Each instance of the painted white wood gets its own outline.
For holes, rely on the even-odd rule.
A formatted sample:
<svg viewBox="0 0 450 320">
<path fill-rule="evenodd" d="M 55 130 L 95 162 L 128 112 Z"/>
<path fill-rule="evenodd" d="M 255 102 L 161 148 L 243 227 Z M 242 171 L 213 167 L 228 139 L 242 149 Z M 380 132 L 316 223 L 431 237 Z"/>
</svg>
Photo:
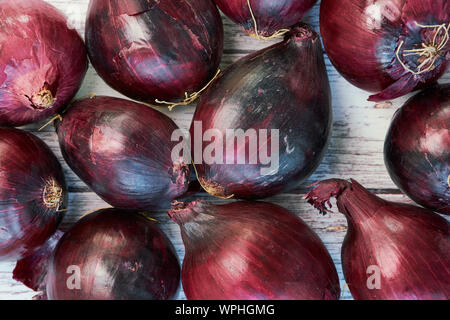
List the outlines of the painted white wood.
<svg viewBox="0 0 450 320">
<path fill-rule="evenodd" d="M 412 203 L 409 199 L 399 192 L 388 176 L 383 160 L 383 145 L 385 136 L 393 114 L 411 95 L 392 101 L 392 105 L 384 108 L 366 100 L 369 94 L 351 85 L 341 77 L 325 56 L 333 97 L 334 118 L 333 133 L 328 152 L 323 162 L 314 175 L 310 178 L 297 190 L 267 200 L 283 206 L 298 215 L 316 231 L 330 252 L 338 270 L 343 290 L 343 299 L 351 299 L 348 289 L 344 289 L 345 281 L 341 270 L 340 250 L 345 234 L 346 220 L 342 215 L 336 213 L 323 217 L 310 207 L 302 198 L 306 185 L 318 180 L 334 177 L 343 178 L 353 177 L 367 187 L 382 193 L 382 197 L 394 201 Z M 38 133 L 38 129 L 45 121 L 38 124 L 30 125 L 23 128 L 42 138 L 58 156 L 63 164 L 67 180 L 72 191 L 69 198 L 69 210 L 63 224 L 67 228 L 79 219 L 84 213 L 109 206 L 83 184 L 63 161 L 52 125 Z M 233 62 L 247 54 L 275 43 L 277 41 L 260 41 L 246 35 L 228 19 L 224 17 L 225 31 L 225 49 L 221 69 L 225 68 Z M 0 265 L 0 299 L 30 299 L 36 294 L 11 278 L 14 266 L 14 261 L 2 261 Z M 84 37 L 84 22 L 89 0 L 46 0 L 68 15 L 69 23 Z M 91 66 L 77 97 L 82 97 L 93 94 L 126 98 L 105 84 Z M 180 236 L 178 226 L 170 221 L 162 210 L 157 217 L 159 225 L 172 241 L 182 262 L 184 255 L 184 248 Z M 185 107 L 180 107 L 171 112 L 160 109 L 172 118 L 183 129 L 189 128 L 195 105 Z M 318 15 L 319 7 L 317 4 L 304 20 L 318 30 Z M 213 199 L 201 193 L 199 197 L 215 203 L 223 203 L 223 200 Z M 442 78 L 442 82 L 449 82 L 450 76 L 449 72 Z M 177 299 L 185 299 L 184 294 L 181 289 Z"/>
</svg>

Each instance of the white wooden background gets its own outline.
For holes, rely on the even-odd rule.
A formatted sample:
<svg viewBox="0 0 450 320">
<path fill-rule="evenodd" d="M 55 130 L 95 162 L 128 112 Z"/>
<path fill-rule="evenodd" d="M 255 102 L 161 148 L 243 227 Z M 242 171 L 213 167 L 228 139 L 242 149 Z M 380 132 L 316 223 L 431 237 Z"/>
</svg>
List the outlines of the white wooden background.
<svg viewBox="0 0 450 320">
<path fill-rule="evenodd" d="M 333 95 L 334 121 L 332 139 L 328 152 L 323 162 L 314 175 L 297 190 L 267 199 L 288 209 L 295 213 L 311 226 L 320 236 L 334 259 L 341 281 L 342 299 L 353 299 L 345 285 L 345 281 L 342 272 L 340 254 L 341 245 L 345 235 L 347 223 L 343 215 L 337 213 L 322 217 L 301 198 L 306 190 L 305 186 L 318 180 L 335 177 L 346 179 L 352 177 L 374 192 L 389 200 L 408 203 L 413 203 L 398 190 L 390 179 L 383 162 L 383 143 L 391 119 L 395 111 L 406 101 L 407 97 L 395 100 L 390 103 L 377 105 L 366 100 L 369 94 L 354 87 L 341 77 L 326 57 L 326 62 Z M 83 213 L 109 206 L 81 182 L 63 161 L 52 125 L 40 133 L 38 129 L 43 123 L 28 126 L 24 128 L 42 138 L 53 150 L 63 164 L 70 191 L 69 210 L 63 225 L 66 227 L 74 223 Z M 243 56 L 272 44 L 277 41 L 264 42 L 248 36 L 228 19 L 224 17 L 225 33 L 225 42 L 222 69 Z M 11 278 L 15 261 L 0 261 L 0 299 L 30 299 L 36 294 Z M 45 0 L 65 13 L 69 18 L 70 24 L 77 28 L 84 38 L 84 22 L 89 0 Z M 77 96 L 82 97 L 91 94 L 124 97 L 105 84 L 92 67 L 90 67 L 84 83 Z M 172 240 L 182 262 L 184 254 L 184 249 L 177 225 L 169 220 L 163 210 L 158 216 L 160 226 Z M 165 111 L 181 128 L 188 129 L 195 109 L 194 105 L 187 107 L 180 107 L 171 112 Z M 319 32 L 319 3 L 303 18 Z M 215 203 L 223 203 L 224 200 L 212 199 L 204 193 L 197 196 Z M 441 81 L 447 83 L 450 79 L 448 71 Z M 177 299 L 186 299 L 181 289 Z"/>
</svg>

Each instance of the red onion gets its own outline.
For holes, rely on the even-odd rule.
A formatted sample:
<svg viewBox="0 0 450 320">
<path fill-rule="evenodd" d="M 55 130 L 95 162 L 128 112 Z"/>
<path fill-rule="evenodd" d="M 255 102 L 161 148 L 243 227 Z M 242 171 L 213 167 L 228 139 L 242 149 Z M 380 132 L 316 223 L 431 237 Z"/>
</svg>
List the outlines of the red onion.
<svg viewBox="0 0 450 320">
<path fill-rule="evenodd" d="M 201 98 L 194 116 L 191 128 L 191 136 L 194 142 L 193 155 L 199 180 L 205 189 L 213 195 L 226 198 L 232 197 L 247 199 L 267 197 L 295 187 L 312 173 L 320 163 L 326 150 L 329 137 L 332 117 L 330 88 L 323 58 L 319 37 L 309 26 L 303 25 L 295 27 L 284 41 L 239 60 L 222 73 Z M 238 142 L 227 134 L 232 129 L 236 135 L 239 130 L 249 133 L 248 137 Z M 208 138 L 209 131 L 214 133 L 214 142 Z M 199 146 L 199 137 L 203 137 L 203 147 Z M 209 154 L 213 154 L 215 159 L 207 159 Z M 212 144 L 215 151 L 209 152 Z"/>
<path fill-rule="evenodd" d="M 180 225 L 182 238 L 186 249 L 182 270 L 182 283 L 187 299 L 198 300 L 255 300 L 338 299 L 340 292 L 338 276 L 331 257 L 318 236 L 301 220 L 285 209 L 273 204 L 261 202 L 238 202 L 218 206 L 197 201 L 187 205 L 176 202 L 168 216 Z"/>
<path fill-rule="evenodd" d="M 88 66 L 86 51 L 82 40 L 76 31 L 68 28 L 66 18 L 54 7 L 41 0 L 13 1 L 1 0 L 0 5 L 0 19 L 2 23 L 0 34 L 0 126 L 19 126 L 39 121 L 57 112 L 73 98 L 80 87 Z"/>
<path fill-rule="evenodd" d="M 32 299 L 41 300 L 47 300 L 46 292 L 47 275 L 48 265 L 57 244 L 63 235 L 62 231 L 57 230 L 54 235 L 41 246 L 27 252 L 22 259 L 18 260 L 15 268 L 13 272 L 13 278 L 16 280 L 21 282 L 28 287 L 35 291 L 40 292 Z"/>
<path fill-rule="evenodd" d="M 307 196 L 308 201 L 322 212 L 328 212 L 326 205 L 331 197 L 336 197 L 339 211 L 347 217 L 349 228 L 342 249 L 342 257 L 343 269 L 346 281 L 354 298 L 367 300 L 450 299 L 450 224 L 447 220 L 431 211 L 415 206 L 386 201 L 372 194 L 354 180 L 350 182 L 336 179 L 319 182 Z"/>
<path fill-rule="evenodd" d="M 346 79 L 359 88 L 378 93 L 369 97 L 369 101 L 382 101 L 399 97 L 426 85 L 433 83 L 445 72 L 450 56 L 449 50 L 450 6 L 447 0 L 339 0 L 322 0 L 321 4 L 320 19 L 321 32 L 326 52 L 336 68 Z"/>
<path fill-rule="evenodd" d="M 170 101 L 184 99 L 186 94 L 191 94 L 187 102 L 194 100 L 197 92 L 214 77 L 220 63 L 223 46 L 223 25 L 218 11 L 211 0 L 172 0 L 158 1 L 136 0 L 91 0 L 86 25 L 86 40 L 90 60 L 101 77 L 114 89 L 134 99 L 152 103 L 156 100 Z"/>
<path fill-rule="evenodd" d="M 245 32 L 253 36 L 262 38 L 271 37 L 275 37 L 281 35 L 285 29 L 297 24 L 308 10 L 318 1 L 316 0 L 214 0 L 218 7 L 232 20 L 243 28 Z"/>
<path fill-rule="evenodd" d="M 139 299 L 162 300 L 173 298 L 177 291 L 180 279 L 180 266 L 174 249 L 167 237 L 151 221 L 140 215 L 115 209 L 103 209 L 88 215 L 75 224 L 62 238 L 57 245 L 49 267 L 47 283 L 47 295 L 50 300 L 127 300 Z"/>
<path fill-rule="evenodd" d="M 385 161 L 390 175 L 399 188 L 415 201 L 423 206 L 443 214 L 450 215 L 450 84 L 434 87 L 422 92 L 409 100 L 397 113 L 391 125 L 385 144 Z"/>
<path fill-rule="evenodd" d="M 183 195 L 187 191 L 190 169 L 181 159 L 172 160 L 172 151 L 176 145 L 171 139 L 172 133 L 179 128 L 172 120 L 163 114 L 149 107 L 122 99 L 106 97 L 95 97 L 81 100 L 74 103 L 63 117 L 63 121 L 57 124 L 57 131 L 62 152 L 66 161 L 75 173 L 95 192 L 104 200 L 114 206 L 125 209 L 142 210 L 149 210 L 170 204 L 171 200 L 175 199 Z"/>
<path fill-rule="evenodd" d="M 67 191 L 62 169 L 56 157 L 43 141 L 31 134 L 21 130 L 16 129 L 0 128 L 0 257 L 22 255 L 28 250 L 31 250 L 41 245 L 54 234 L 63 217 L 67 200 Z"/>
</svg>

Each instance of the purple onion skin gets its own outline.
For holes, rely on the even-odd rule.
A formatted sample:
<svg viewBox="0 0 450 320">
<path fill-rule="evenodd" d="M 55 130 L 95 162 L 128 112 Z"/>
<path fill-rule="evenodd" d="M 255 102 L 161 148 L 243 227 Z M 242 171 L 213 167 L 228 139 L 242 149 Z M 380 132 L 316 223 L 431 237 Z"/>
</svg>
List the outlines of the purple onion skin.
<svg viewBox="0 0 450 320">
<path fill-rule="evenodd" d="M 27 252 L 41 245 L 54 234 L 63 217 L 68 194 L 62 168 L 56 157 L 43 141 L 31 134 L 21 130 L 9 128 L 0 128 L 0 258 L 21 256 Z M 51 186 L 57 187 L 60 194 L 52 197 Z"/>
<path fill-rule="evenodd" d="M 252 199 L 268 197 L 295 187 L 313 173 L 320 163 L 326 151 L 331 130 L 332 114 L 330 89 L 319 38 L 315 32 L 307 26 L 295 27 L 283 42 L 243 58 L 226 69 L 200 99 L 191 128 L 191 137 L 195 137 L 195 121 L 202 124 L 202 135 L 209 129 L 219 130 L 223 135 L 223 141 L 227 142 L 226 133 L 228 129 L 256 130 L 265 129 L 270 130 L 275 129 L 279 131 L 279 171 L 272 175 L 261 175 L 261 169 L 269 167 L 258 162 L 258 164 L 238 164 L 237 157 L 243 147 L 234 143 L 234 157 L 226 154 L 226 150 L 233 147 L 218 145 L 223 151 L 224 163 L 232 162 L 236 164 L 197 164 L 198 177 L 205 189 L 215 196 L 227 198 L 231 196 L 242 199 Z M 245 151 L 249 153 L 249 141 L 245 141 Z M 194 162 L 199 163 L 195 150 L 193 150 Z M 203 142 L 203 151 L 212 143 Z M 274 143 L 269 134 L 268 145 Z"/>
<path fill-rule="evenodd" d="M 288 28 L 300 22 L 305 13 L 310 10 L 317 0 L 251 0 L 250 4 L 257 23 L 258 31 L 258 35 L 266 37 L 272 36 L 273 34 L 282 29 Z M 255 36 L 255 26 L 248 4 L 247 0 L 213 0 L 224 14 L 228 16 L 232 20 L 243 28 L 245 32 L 251 35 Z"/>
<path fill-rule="evenodd" d="M 46 118 L 61 110 L 75 95 L 79 89 L 86 73 L 88 65 L 87 54 L 82 40 L 76 31 L 68 28 L 66 18 L 54 7 L 41 0 L 13 1 L 1 0 L 0 5 L 0 18 L 2 25 L 0 32 L 0 126 L 20 126 L 36 122 Z"/>
<path fill-rule="evenodd" d="M 339 211 L 346 216 L 348 223 L 348 231 L 342 247 L 342 257 L 343 269 L 346 281 L 354 298 L 358 300 L 421 300 L 450 299 L 450 223 L 445 219 L 429 210 L 415 206 L 386 201 L 372 194 L 354 180 L 349 181 L 333 179 L 319 182 L 316 186 L 307 196 L 308 201 L 322 212 L 328 212 L 326 205 L 331 197 L 336 197 Z M 371 277 L 374 273 L 371 267 L 377 268 L 380 273 L 380 289 L 369 289 L 368 283 L 373 284 Z"/>
<path fill-rule="evenodd" d="M 389 130 L 385 143 L 385 162 L 388 170 L 393 180 L 399 188 L 418 204 L 435 211 L 446 215 L 450 215 L 450 84 L 430 88 L 418 94 L 407 102 L 396 114 Z"/>
<path fill-rule="evenodd" d="M 186 93 L 197 92 L 213 78 L 219 66 L 223 48 L 223 27 L 220 15 L 212 0 L 172 0 L 158 1 L 136 0 L 91 0 L 86 25 L 86 42 L 91 62 L 101 77 L 114 89 L 131 98 L 142 101 L 152 103 L 157 99 L 166 101 L 183 100 Z"/>
<path fill-rule="evenodd" d="M 285 209 L 273 204 L 261 202 L 238 202 L 217 206 L 197 201 L 187 205 L 176 204 L 169 213 L 170 218 L 180 225 L 182 238 L 186 249 L 182 270 L 182 283 L 187 298 L 191 300 L 331 300 L 339 299 L 340 291 L 338 276 L 331 257 L 318 236 L 301 220 Z"/>
<path fill-rule="evenodd" d="M 373 1 L 351 0 L 322 0 L 320 14 L 320 25 L 324 46 L 329 58 L 338 71 L 350 82 L 359 88 L 377 93 L 369 97 L 370 101 L 383 101 L 397 98 L 422 87 L 432 84 L 445 73 L 450 55 L 448 42 L 439 52 L 433 68 L 426 72 L 416 75 L 406 70 L 396 57 L 397 50 L 402 61 L 414 72 L 424 59 L 413 55 L 403 57 L 404 50 L 421 48 L 422 43 L 430 44 L 437 28 L 420 28 L 416 23 L 423 25 L 437 25 L 448 24 L 450 20 L 450 6 L 447 0 L 388 0 L 378 4 Z M 441 37 L 446 33 L 442 32 Z"/>
<path fill-rule="evenodd" d="M 155 223 L 138 214 L 110 208 L 97 211 L 88 215 L 75 224 L 60 240 L 56 248 L 50 264 L 47 283 L 47 293 L 49 300 L 165 300 L 173 298 L 177 292 L 180 281 L 180 267 L 174 248 L 163 232 L 156 227 Z M 78 266 L 80 273 L 80 289 L 71 289 L 67 287 L 68 278 L 72 275 L 66 271 L 72 266 Z"/>
<path fill-rule="evenodd" d="M 172 120 L 163 114 L 149 107 L 126 100 L 108 97 L 96 97 L 80 100 L 74 103 L 63 117 L 63 121 L 57 124 L 57 131 L 63 156 L 70 167 L 85 183 L 105 201 L 118 208 L 134 210 L 150 210 L 169 205 L 171 201 L 183 195 L 187 191 L 190 171 L 188 165 L 184 164 L 182 159 L 172 162 L 171 152 L 177 143 L 171 141 L 172 132 L 179 128 Z"/>
<path fill-rule="evenodd" d="M 47 273 L 49 262 L 53 254 L 55 247 L 65 232 L 57 230 L 54 235 L 41 246 L 33 250 L 27 252 L 22 259 L 18 260 L 13 273 L 13 279 L 21 282 L 32 290 L 39 292 L 33 299 L 42 300 L 47 300 L 45 290 L 46 292 Z"/>
</svg>

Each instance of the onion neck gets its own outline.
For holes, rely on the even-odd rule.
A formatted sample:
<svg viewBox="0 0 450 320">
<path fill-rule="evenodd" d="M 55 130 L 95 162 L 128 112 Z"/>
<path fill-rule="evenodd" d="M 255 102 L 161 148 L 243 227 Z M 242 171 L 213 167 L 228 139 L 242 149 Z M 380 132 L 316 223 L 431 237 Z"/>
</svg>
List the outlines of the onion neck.
<svg viewBox="0 0 450 320">
<path fill-rule="evenodd" d="M 336 198 L 338 210 L 347 217 L 347 219 L 357 225 L 363 221 L 372 218 L 381 206 L 385 204 L 385 201 L 375 196 L 367 190 L 355 180 L 348 181 L 339 179 L 331 179 L 317 183 L 314 188 L 306 196 L 307 201 L 324 214 L 331 212 L 327 207 L 331 207 L 330 199 L 333 197 Z"/>
<path fill-rule="evenodd" d="M 293 27 L 289 34 L 286 38 L 284 44 L 292 51 L 288 54 L 296 56 L 296 63 L 304 65 L 303 70 L 307 65 L 310 69 L 309 74 L 322 74 L 326 76 L 325 64 L 323 54 L 323 50 L 319 36 L 312 28 L 305 24 L 300 24 L 294 27 Z"/>
</svg>

